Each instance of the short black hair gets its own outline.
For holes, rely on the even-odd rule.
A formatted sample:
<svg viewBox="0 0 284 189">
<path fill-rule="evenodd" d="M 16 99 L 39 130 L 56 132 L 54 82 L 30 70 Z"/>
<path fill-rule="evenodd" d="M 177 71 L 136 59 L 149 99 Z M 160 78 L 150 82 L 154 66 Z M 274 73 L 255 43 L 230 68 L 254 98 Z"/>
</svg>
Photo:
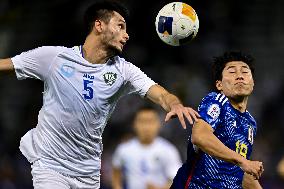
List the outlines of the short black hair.
<svg viewBox="0 0 284 189">
<path fill-rule="evenodd" d="M 117 12 L 118 13 L 127 21 L 129 16 L 129 12 L 127 8 L 120 2 L 112 1 L 97 1 L 88 7 L 85 13 L 84 18 L 85 31 L 86 31 L 88 35 L 91 31 L 93 27 L 94 21 L 97 19 L 99 19 L 107 23 L 110 21 L 112 14 L 113 16 L 113 11 Z"/>
<path fill-rule="evenodd" d="M 138 110 L 134 112 L 132 116 L 132 122 L 134 122 L 140 112 L 147 111 L 151 111 L 156 113 L 159 114 L 157 109 L 151 104 L 149 103 L 145 103 L 145 104 L 137 109 Z"/>
<path fill-rule="evenodd" d="M 254 64 L 254 58 L 250 55 L 240 51 L 227 51 L 229 52 L 225 52 L 223 55 L 215 57 L 213 59 L 212 69 L 214 82 L 215 82 L 218 80 L 222 80 L 222 74 L 223 70 L 228 62 L 237 61 L 241 61 L 247 64 L 249 67 L 252 73 L 253 79 L 255 75 L 254 73 L 255 69 Z"/>
<path fill-rule="evenodd" d="M 136 113 L 143 111 L 157 111 L 157 109 L 152 105 L 150 103 L 146 103 L 146 104 L 138 108 L 137 112 Z"/>
</svg>

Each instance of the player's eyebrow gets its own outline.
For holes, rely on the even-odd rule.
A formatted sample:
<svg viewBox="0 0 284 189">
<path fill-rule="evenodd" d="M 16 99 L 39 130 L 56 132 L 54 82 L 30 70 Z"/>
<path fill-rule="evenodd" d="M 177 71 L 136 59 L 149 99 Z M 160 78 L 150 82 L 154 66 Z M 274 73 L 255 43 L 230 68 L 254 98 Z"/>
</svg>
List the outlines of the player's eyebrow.
<svg viewBox="0 0 284 189">
<path fill-rule="evenodd" d="M 227 70 L 231 68 L 236 68 L 236 66 L 234 64 L 233 66 L 229 66 L 228 65 Z M 244 68 L 248 69 L 250 68 L 246 65 L 243 65 L 242 68 Z"/>
<path fill-rule="evenodd" d="M 122 22 L 126 24 L 126 21 L 122 19 L 119 19 L 119 22 Z"/>
<path fill-rule="evenodd" d="M 235 68 L 237 66 L 229 66 L 228 65 L 227 70 L 231 68 Z"/>
</svg>

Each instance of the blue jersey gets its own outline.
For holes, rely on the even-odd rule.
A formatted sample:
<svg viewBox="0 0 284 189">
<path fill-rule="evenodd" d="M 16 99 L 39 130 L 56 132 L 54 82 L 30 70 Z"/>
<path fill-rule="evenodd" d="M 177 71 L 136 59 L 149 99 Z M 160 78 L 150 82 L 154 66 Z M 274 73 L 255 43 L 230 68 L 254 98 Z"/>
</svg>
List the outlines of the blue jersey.
<svg viewBox="0 0 284 189">
<path fill-rule="evenodd" d="M 214 135 L 226 146 L 248 159 L 251 156 L 253 140 L 256 134 L 256 123 L 253 117 L 246 111 L 242 113 L 234 108 L 230 103 L 224 94 L 212 92 L 207 95 L 202 101 L 198 109 L 201 118 L 209 124 L 214 130 Z M 224 161 L 213 157 L 196 148 L 189 140 L 186 163 L 180 168 L 173 182 L 172 189 L 206 189 L 210 188 L 215 189 L 225 188 L 230 189 L 238 189 L 242 188 L 242 181 L 244 173 L 239 166 Z"/>
</svg>

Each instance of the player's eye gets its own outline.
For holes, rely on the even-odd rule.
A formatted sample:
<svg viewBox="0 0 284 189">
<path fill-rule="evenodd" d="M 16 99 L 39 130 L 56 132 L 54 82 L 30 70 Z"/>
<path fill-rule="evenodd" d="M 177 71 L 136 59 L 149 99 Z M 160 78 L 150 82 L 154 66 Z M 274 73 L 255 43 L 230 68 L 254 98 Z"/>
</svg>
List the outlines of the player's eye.
<svg viewBox="0 0 284 189">
<path fill-rule="evenodd" d="M 236 73 L 236 71 L 234 70 L 229 70 L 229 73 L 234 74 L 232 73 Z"/>
<path fill-rule="evenodd" d="M 247 73 L 251 72 L 247 69 L 243 69 L 242 72 L 243 73 L 247 74 Z"/>
<path fill-rule="evenodd" d="M 119 29 L 124 29 L 125 28 L 123 24 L 120 24 L 118 25 Z"/>
</svg>

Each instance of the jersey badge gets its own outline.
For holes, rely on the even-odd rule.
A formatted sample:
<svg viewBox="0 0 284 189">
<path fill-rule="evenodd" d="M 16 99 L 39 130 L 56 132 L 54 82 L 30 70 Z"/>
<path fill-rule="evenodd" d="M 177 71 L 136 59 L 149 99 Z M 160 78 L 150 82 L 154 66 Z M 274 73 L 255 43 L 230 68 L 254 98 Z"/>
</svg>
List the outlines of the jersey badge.
<svg viewBox="0 0 284 189">
<path fill-rule="evenodd" d="M 75 72 L 75 68 L 72 66 L 67 64 L 63 64 L 61 67 L 61 69 L 60 69 L 62 74 L 66 77 L 68 77 L 68 78 L 73 76 Z"/>
<path fill-rule="evenodd" d="M 212 116 L 213 120 L 216 120 L 218 117 L 220 113 L 220 108 L 218 104 L 212 104 L 208 109 L 207 113 L 211 118 Z"/>
<path fill-rule="evenodd" d="M 103 77 L 106 84 L 111 86 L 112 85 L 113 85 L 117 78 L 117 74 L 116 73 L 108 72 L 104 74 Z"/>
</svg>

